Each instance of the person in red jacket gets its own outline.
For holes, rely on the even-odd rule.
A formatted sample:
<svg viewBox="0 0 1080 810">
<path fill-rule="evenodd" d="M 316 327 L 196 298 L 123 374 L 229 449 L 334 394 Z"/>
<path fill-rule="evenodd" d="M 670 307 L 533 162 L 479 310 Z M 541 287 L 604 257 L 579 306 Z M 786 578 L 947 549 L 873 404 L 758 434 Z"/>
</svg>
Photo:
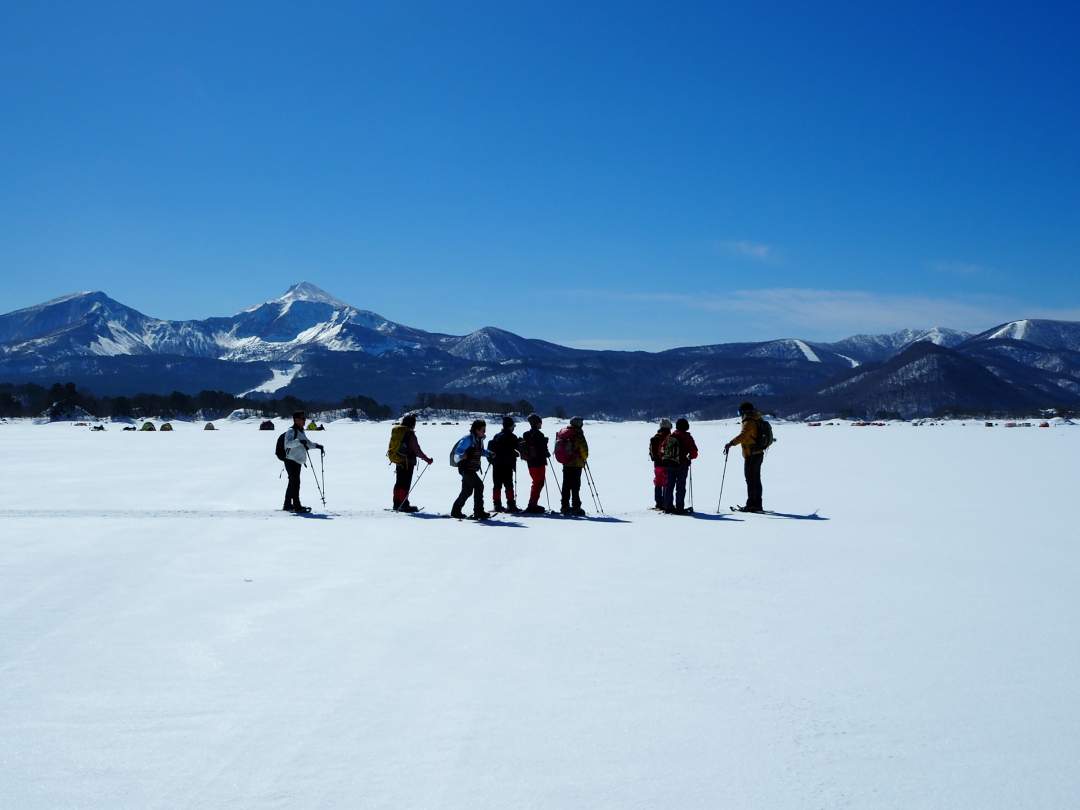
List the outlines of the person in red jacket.
<svg viewBox="0 0 1080 810">
<path fill-rule="evenodd" d="M 693 511 L 685 508 L 685 496 L 687 479 L 692 461 L 698 457 L 699 453 L 695 442 L 689 431 L 689 423 L 684 417 L 676 420 L 676 428 L 664 443 L 662 457 L 667 473 L 667 477 L 664 488 L 664 512 L 670 514 L 687 514 Z"/>
</svg>

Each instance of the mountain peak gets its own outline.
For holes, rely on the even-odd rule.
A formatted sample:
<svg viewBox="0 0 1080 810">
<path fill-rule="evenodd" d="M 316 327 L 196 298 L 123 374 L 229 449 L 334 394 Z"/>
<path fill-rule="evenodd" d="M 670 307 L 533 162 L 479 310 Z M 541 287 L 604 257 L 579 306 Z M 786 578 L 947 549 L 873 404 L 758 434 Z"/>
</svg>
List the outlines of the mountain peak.
<svg viewBox="0 0 1080 810">
<path fill-rule="evenodd" d="M 335 307 L 342 308 L 348 307 L 349 305 L 333 296 L 312 283 L 305 281 L 301 281 L 291 286 L 278 300 L 282 302 L 304 301 L 328 304 Z"/>
</svg>

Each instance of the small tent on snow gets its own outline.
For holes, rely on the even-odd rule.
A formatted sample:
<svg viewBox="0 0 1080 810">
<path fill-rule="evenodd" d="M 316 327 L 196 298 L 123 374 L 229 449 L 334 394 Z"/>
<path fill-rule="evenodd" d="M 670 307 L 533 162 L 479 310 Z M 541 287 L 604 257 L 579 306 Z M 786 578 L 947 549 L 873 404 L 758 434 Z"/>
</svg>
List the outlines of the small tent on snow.
<svg viewBox="0 0 1080 810">
<path fill-rule="evenodd" d="M 259 428 L 261 430 L 274 430 L 275 428 L 274 424 L 271 420 L 267 420 L 260 423 Z"/>
<path fill-rule="evenodd" d="M 161 426 L 160 430 L 169 432 L 173 431 L 173 427 L 172 427 L 171 423 L 166 422 Z"/>
<path fill-rule="evenodd" d="M 157 429 L 152 422 L 145 422 L 140 429 L 142 431 L 154 431 Z"/>
<path fill-rule="evenodd" d="M 204 426 L 204 431 L 211 431 L 216 430 L 216 429 L 213 423 L 209 422 Z"/>
</svg>

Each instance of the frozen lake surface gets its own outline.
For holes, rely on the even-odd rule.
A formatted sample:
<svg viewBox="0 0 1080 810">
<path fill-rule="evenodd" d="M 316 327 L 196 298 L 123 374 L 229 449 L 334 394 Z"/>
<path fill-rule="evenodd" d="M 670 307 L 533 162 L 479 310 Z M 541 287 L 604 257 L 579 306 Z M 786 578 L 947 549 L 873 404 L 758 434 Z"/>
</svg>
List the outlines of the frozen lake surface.
<svg viewBox="0 0 1080 810">
<path fill-rule="evenodd" d="M 327 514 L 309 519 L 279 513 L 284 487 L 270 434 L 248 423 L 219 423 L 216 433 L 178 422 L 173 433 L 94 433 L 68 425 L 0 424 L 7 460 L 0 468 L 0 806 L 14 808 L 719 808 L 1064 808 L 1080 797 L 1080 535 L 1076 520 L 1080 427 L 988 429 L 977 423 L 873 428 L 776 426 L 777 444 L 764 464 L 765 505 L 788 517 L 727 514 L 745 495 L 737 459 L 728 466 L 723 515 L 715 515 L 726 440 L 736 433 L 734 422 L 693 425 L 703 455 L 694 468 L 695 518 L 654 514 L 647 424 L 587 424 L 593 471 L 609 518 L 601 520 L 522 517 L 484 524 L 388 513 L 393 476 L 384 459 L 389 425 L 335 423 L 316 438 L 326 444 Z M 421 445 L 437 462 L 421 481 L 412 502 L 446 513 L 459 485 L 445 458 L 465 427 L 418 427 Z M 304 502 L 319 508 L 310 473 L 304 471 Z"/>
</svg>

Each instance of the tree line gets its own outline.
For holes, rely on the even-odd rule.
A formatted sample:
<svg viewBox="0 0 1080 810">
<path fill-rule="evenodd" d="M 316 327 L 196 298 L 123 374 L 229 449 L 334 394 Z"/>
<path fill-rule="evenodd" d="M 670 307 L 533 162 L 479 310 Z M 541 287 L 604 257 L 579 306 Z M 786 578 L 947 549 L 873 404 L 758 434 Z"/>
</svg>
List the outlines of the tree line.
<svg viewBox="0 0 1080 810">
<path fill-rule="evenodd" d="M 252 399 L 218 391 L 203 391 L 193 395 L 177 391 L 167 395 L 142 393 L 129 396 L 98 396 L 86 391 L 80 391 L 74 383 L 57 383 L 48 388 L 34 384 L 0 384 L 0 418 L 36 417 L 55 407 L 59 411 L 81 408 L 95 417 L 136 418 L 194 418 L 219 419 L 236 410 L 245 409 L 267 418 L 286 418 L 299 409 L 310 412 L 334 410 L 346 411 L 350 418 L 385 419 L 393 415 L 392 408 L 364 395 L 351 396 L 337 402 L 321 402 L 303 401 L 290 395 L 277 399 Z"/>
</svg>

